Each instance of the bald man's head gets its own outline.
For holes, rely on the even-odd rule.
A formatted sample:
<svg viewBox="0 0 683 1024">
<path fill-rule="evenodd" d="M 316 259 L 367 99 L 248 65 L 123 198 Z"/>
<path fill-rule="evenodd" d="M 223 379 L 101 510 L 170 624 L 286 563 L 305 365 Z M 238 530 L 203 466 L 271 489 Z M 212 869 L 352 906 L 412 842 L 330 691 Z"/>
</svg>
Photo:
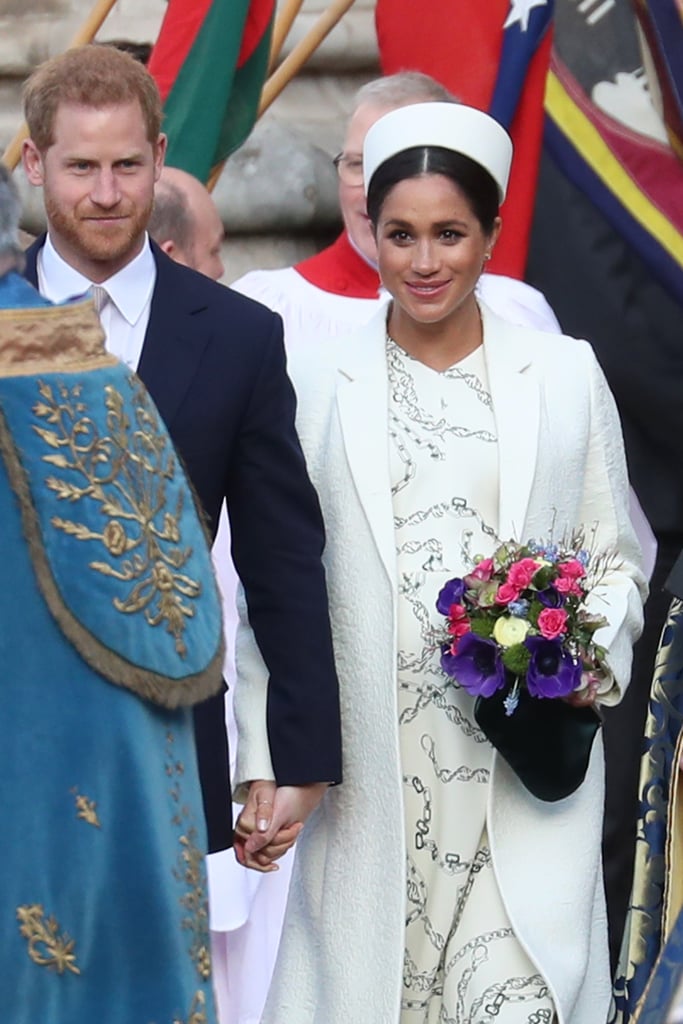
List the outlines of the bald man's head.
<svg viewBox="0 0 683 1024">
<path fill-rule="evenodd" d="M 216 280 L 223 276 L 224 270 L 221 258 L 221 246 L 224 236 L 224 228 L 216 207 L 208 191 L 203 184 L 190 174 L 177 168 L 164 167 L 155 188 L 154 210 L 149 225 L 149 233 L 155 241 L 171 258 Z"/>
</svg>

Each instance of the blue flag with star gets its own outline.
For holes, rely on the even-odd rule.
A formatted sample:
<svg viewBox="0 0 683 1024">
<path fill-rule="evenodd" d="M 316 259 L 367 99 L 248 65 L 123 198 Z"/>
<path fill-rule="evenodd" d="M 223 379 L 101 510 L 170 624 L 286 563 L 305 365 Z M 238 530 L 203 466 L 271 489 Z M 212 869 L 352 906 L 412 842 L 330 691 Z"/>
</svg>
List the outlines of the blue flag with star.
<svg viewBox="0 0 683 1024">
<path fill-rule="evenodd" d="M 489 112 L 509 130 L 525 85 L 528 67 L 539 45 L 552 23 L 554 11 L 554 0 L 511 0 L 510 10 L 503 27 L 504 31 L 502 51 L 493 95 Z"/>
</svg>

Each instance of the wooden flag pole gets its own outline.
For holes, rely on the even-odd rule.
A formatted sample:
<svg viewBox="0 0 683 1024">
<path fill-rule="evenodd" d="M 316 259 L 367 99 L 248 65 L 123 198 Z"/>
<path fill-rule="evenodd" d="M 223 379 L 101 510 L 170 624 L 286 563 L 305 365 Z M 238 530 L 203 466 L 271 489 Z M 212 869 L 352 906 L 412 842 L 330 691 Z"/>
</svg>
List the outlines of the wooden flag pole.
<svg viewBox="0 0 683 1024">
<path fill-rule="evenodd" d="M 356 0 L 333 0 L 332 4 L 321 14 L 308 33 L 293 49 L 278 68 L 267 80 L 262 91 L 257 117 L 261 116 L 288 84 L 329 33 L 353 5 Z M 224 166 L 225 160 L 213 167 L 206 188 L 212 193 Z"/>
<path fill-rule="evenodd" d="M 271 72 L 277 64 L 282 48 L 292 26 L 303 4 L 304 0 L 287 0 L 285 6 L 278 16 L 273 27 L 269 61 L 269 72 Z"/>
<path fill-rule="evenodd" d="M 74 48 L 91 42 L 108 16 L 117 0 L 97 0 L 95 5 L 69 44 L 68 49 Z M 28 135 L 28 130 L 24 121 L 6 148 L 2 157 L 2 161 L 10 170 L 14 170 L 20 159 L 23 142 Z"/>
<path fill-rule="evenodd" d="M 259 117 L 263 114 L 289 82 L 293 78 L 330 32 L 353 5 L 356 0 L 333 0 L 329 7 L 321 14 L 308 33 L 293 49 L 273 74 L 269 77 L 264 86 L 258 112 Z"/>
</svg>

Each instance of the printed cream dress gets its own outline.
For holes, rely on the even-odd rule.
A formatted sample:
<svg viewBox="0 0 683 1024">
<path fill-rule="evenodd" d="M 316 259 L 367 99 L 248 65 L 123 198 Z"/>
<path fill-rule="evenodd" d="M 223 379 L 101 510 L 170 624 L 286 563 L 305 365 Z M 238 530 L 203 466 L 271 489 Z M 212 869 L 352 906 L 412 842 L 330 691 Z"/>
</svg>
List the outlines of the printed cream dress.
<svg viewBox="0 0 683 1024">
<path fill-rule="evenodd" d="M 491 554 L 496 542 L 498 489 L 497 437 L 482 347 L 445 372 L 437 372 L 410 357 L 388 337 L 389 421 L 393 504 L 399 580 L 398 645 L 398 698 L 407 849 L 407 902 L 401 1024 L 552 1024 L 555 1009 L 546 984 L 516 939 L 501 900 L 492 867 L 485 818 L 492 749 L 473 719 L 474 700 L 441 671 L 439 636 L 443 622 L 434 605 L 445 581 L 470 570 L 474 556 Z"/>
</svg>

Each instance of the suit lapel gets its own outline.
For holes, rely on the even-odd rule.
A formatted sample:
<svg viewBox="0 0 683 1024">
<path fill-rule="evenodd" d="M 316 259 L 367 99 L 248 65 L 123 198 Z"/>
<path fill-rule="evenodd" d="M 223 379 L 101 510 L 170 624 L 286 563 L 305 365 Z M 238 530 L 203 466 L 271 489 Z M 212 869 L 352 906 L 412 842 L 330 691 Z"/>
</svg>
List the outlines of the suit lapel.
<svg viewBox="0 0 683 1024">
<path fill-rule="evenodd" d="M 206 308 L 206 302 L 194 295 L 192 289 L 188 287 L 188 277 L 152 242 L 152 248 L 157 268 L 157 278 L 153 294 L 149 320 L 137 373 L 145 384 L 156 404 L 164 421 L 169 429 L 174 415 L 190 386 L 210 336 L 207 319 L 201 315 Z"/>
<path fill-rule="evenodd" d="M 539 436 L 539 395 L 537 381 L 529 371 L 531 354 L 520 329 L 496 317 L 485 307 L 481 307 L 484 326 L 484 348 L 498 439 L 499 479 L 498 534 L 501 540 L 515 539 L 522 542 L 529 538 L 522 536 L 535 473 Z"/>
<path fill-rule="evenodd" d="M 337 403 L 347 458 L 361 504 L 394 593 L 397 585 L 396 559 L 389 459 L 388 428 L 388 391 L 384 342 L 385 311 L 381 311 L 344 349 L 338 365 Z"/>
</svg>

